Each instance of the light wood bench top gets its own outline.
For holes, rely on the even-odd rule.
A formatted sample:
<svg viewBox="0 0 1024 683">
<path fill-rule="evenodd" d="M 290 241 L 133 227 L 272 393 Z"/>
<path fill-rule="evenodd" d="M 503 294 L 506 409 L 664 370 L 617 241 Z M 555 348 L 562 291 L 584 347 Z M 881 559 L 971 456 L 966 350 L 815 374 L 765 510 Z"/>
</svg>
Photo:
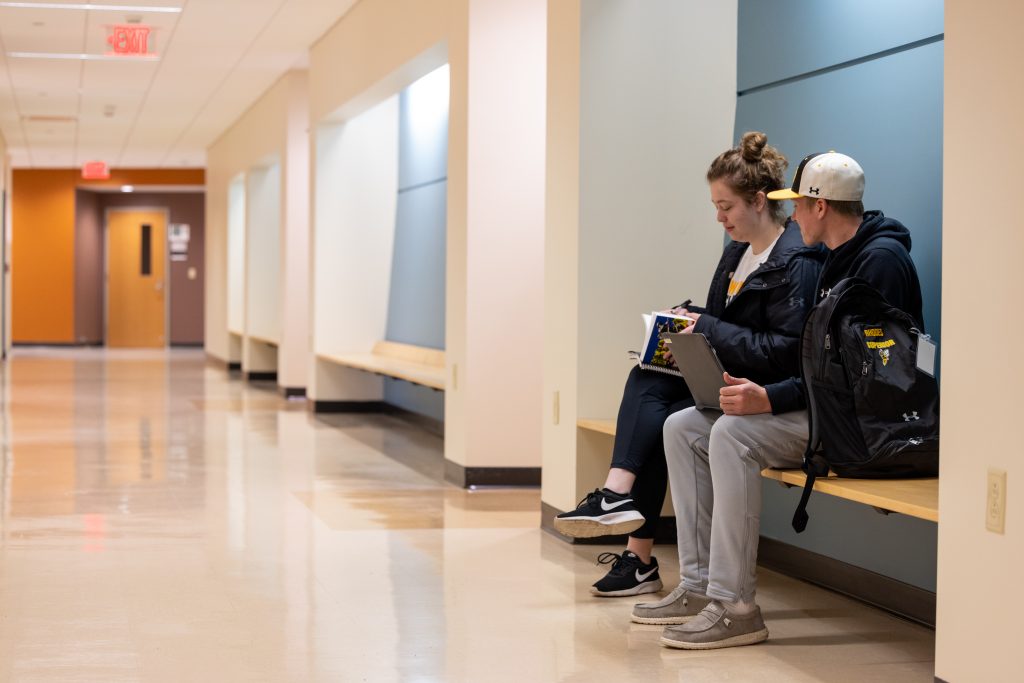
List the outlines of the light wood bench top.
<svg viewBox="0 0 1024 683">
<path fill-rule="evenodd" d="M 256 335 L 248 335 L 248 338 L 253 341 L 276 347 L 279 346 L 279 342 L 275 340 L 271 339 L 267 337 L 263 337 Z"/>
<path fill-rule="evenodd" d="M 814 489 L 822 493 L 868 505 L 885 512 L 896 512 L 938 523 L 938 478 L 877 480 L 871 479 L 853 479 L 830 476 L 817 479 Z M 767 469 L 761 472 L 763 477 L 775 480 L 788 486 L 803 487 L 807 476 L 800 470 Z M 614 436 L 615 432 L 615 421 L 607 419 L 578 419 L 577 426 L 582 429 Z"/>
<path fill-rule="evenodd" d="M 445 351 L 394 342 L 381 341 L 375 344 L 373 351 L 366 353 L 328 354 L 316 354 L 320 359 L 361 370 L 391 377 L 443 391 L 445 387 Z"/>
</svg>

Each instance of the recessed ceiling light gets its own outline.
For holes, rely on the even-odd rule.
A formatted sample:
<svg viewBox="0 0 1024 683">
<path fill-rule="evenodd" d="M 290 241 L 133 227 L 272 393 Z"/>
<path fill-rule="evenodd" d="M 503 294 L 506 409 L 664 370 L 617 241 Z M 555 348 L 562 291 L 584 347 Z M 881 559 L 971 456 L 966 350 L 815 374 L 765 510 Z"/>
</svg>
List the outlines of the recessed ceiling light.
<svg viewBox="0 0 1024 683">
<path fill-rule="evenodd" d="M 79 53 L 54 53 L 32 52 L 9 52 L 5 55 L 9 58 L 32 59 L 67 60 L 96 61 L 140 61 L 145 62 L 158 60 L 159 56 L 154 54 L 140 55 L 114 55 Z"/>
<path fill-rule="evenodd" d="M 36 9 L 55 9 L 89 11 L 143 12 L 166 13 L 182 13 L 182 7 L 158 6 L 137 6 L 72 3 L 40 2 L 13 2 L 1 1 L 0 7 Z"/>
<path fill-rule="evenodd" d="M 24 121 L 38 123 L 75 123 L 78 117 L 67 115 L 25 115 L 21 117 Z"/>
</svg>

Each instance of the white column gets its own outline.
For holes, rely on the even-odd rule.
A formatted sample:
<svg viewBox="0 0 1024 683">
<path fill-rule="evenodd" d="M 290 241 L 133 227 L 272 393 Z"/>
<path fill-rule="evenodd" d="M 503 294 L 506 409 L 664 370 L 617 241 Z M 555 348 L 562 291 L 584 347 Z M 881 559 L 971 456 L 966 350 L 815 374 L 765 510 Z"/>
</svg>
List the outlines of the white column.
<svg viewBox="0 0 1024 683">
<path fill-rule="evenodd" d="M 468 24 L 468 83 L 465 93 L 459 91 L 460 76 L 465 73 L 457 62 L 457 48 L 452 50 L 452 147 L 459 148 L 458 125 L 466 125 L 465 208 L 464 235 L 456 234 L 461 228 L 460 207 L 449 201 L 450 215 L 447 320 L 454 384 L 446 401 L 446 434 L 458 435 L 446 441 L 446 459 L 464 467 L 540 467 L 540 444 L 542 356 L 546 28 L 546 1 L 470 0 Z M 458 153 L 450 155 L 450 172 L 459 167 Z M 462 192 L 457 181 L 453 183 L 450 198 Z M 465 109 L 460 111 L 460 98 L 465 96 Z"/>
<path fill-rule="evenodd" d="M 1017 272 L 1024 244 L 1015 198 L 1024 184 L 1024 169 L 1017 161 L 1024 153 L 1024 138 L 1020 133 L 1020 112 L 1024 110 L 1024 92 L 1020 87 L 1020 65 L 1024 60 L 1024 45 L 1017 34 L 1024 17 L 1024 6 L 1010 0 L 996 0 L 980 10 L 975 2 L 948 0 L 945 5 L 945 86 L 942 296 L 942 400 L 937 591 L 936 678 L 950 682 L 1012 680 L 1021 662 L 1017 616 L 1024 608 L 1024 598 L 1018 589 L 1024 558 L 1024 503 L 1020 497 L 1024 476 L 1021 453 L 1019 388 L 1024 366 L 1019 347 L 1024 334 L 1024 322 L 1013 304 L 1024 297 L 1024 283 Z M 990 469 L 1007 473 L 1005 534 L 986 530 L 987 478 Z"/>
</svg>

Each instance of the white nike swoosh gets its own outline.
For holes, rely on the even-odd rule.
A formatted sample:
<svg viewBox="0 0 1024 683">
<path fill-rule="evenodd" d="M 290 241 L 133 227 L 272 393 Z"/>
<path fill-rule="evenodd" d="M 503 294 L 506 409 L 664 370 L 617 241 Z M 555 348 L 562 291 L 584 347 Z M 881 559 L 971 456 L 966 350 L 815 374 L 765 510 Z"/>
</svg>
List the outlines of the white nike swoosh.
<svg viewBox="0 0 1024 683">
<path fill-rule="evenodd" d="M 610 504 L 609 505 L 606 498 L 602 498 L 601 503 L 601 508 L 605 511 L 609 511 L 619 507 L 627 503 L 632 502 L 632 499 L 628 499 Z"/>
<path fill-rule="evenodd" d="M 636 570 L 635 576 L 638 582 L 642 582 L 644 581 L 657 571 L 656 567 L 645 574 L 641 574 L 640 570 Z"/>
</svg>

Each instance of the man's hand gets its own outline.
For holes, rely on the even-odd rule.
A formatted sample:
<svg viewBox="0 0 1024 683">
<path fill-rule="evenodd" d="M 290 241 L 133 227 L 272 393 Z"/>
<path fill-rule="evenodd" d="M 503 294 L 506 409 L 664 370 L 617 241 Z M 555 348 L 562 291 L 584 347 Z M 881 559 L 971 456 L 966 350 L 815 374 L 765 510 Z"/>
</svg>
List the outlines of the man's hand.
<svg viewBox="0 0 1024 683">
<path fill-rule="evenodd" d="M 771 413 L 771 405 L 765 388 L 746 379 L 733 377 L 725 372 L 723 376 L 727 386 L 720 389 L 720 405 L 725 415 L 749 415 L 767 413 Z"/>
</svg>

